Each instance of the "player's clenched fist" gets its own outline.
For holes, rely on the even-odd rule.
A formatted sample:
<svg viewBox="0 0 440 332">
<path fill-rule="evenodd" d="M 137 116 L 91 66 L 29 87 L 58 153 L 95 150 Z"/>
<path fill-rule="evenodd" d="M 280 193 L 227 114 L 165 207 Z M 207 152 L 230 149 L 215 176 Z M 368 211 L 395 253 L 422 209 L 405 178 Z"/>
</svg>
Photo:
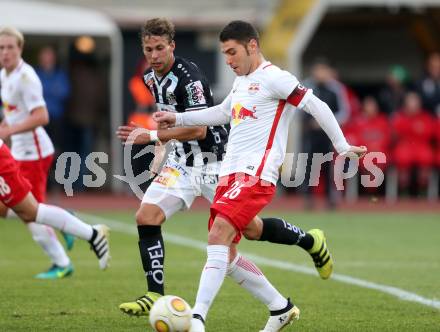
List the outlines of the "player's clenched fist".
<svg viewBox="0 0 440 332">
<path fill-rule="evenodd" d="M 154 113 L 153 114 L 153 119 L 159 124 L 161 128 L 167 128 L 175 126 L 176 122 L 176 116 L 174 113 L 168 112 L 159 111 Z"/>
<path fill-rule="evenodd" d="M 365 146 L 351 146 L 349 150 L 345 153 L 342 154 L 343 156 L 354 159 L 361 158 L 367 153 L 367 147 Z"/>
</svg>

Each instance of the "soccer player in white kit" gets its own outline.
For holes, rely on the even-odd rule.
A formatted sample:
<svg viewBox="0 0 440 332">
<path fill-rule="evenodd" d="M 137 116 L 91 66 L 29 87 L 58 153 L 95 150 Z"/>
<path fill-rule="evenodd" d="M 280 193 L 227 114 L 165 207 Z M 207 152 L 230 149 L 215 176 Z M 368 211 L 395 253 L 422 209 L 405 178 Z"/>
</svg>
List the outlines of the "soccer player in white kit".
<svg viewBox="0 0 440 332">
<path fill-rule="evenodd" d="M 180 113 L 158 112 L 154 114 L 155 120 L 166 126 L 220 125 L 230 123 L 231 127 L 226 155 L 221 166 L 219 183 L 211 209 L 207 250 L 208 256 L 206 264 L 202 272 L 195 307 L 194 305 L 191 332 L 200 332 L 205 330 L 204 323 L 209 309 L 224 280 L 226 274 L 230 273 L 237 259 L 235 246 L 239 242 L 243 231 L 255 215 L 261 211 L 272 199 L 286 151 L 288 128 L 294 111 L 301 109 L 313 115 L 329 137 L 338 153 L 349 156 L 358 157 L 367 152 L 365 147 L 349 146 L 333 114 L 326 104 L 313 95 L 312 91 L 303 87 L 293 75 L 266 61 L 260 51 L 257 31 L 251 24 L 241 21 L 232 21 L 220 33 L 221 48 L 226 57 L 226 62 L 237 75 L 231 91 L 224 101 L 219 105 L 195 112 Z M 299 317 L 299 309 L 276 291 L 265 294 L 254 294 L 267 303 L 271 314 L 262 332 L 278 331 L 294 319 Z"/>
<path fill-rule="evenodd" d="M 0 72 L 0 80 L 1 96 L 5 118 L 0 127 L 0 139 L 6 139 L 10 137 L 12 142 L 11 155 L 16 160 L 15 164 L 9 161 L 9 151 L 6 146 L 1 146 L 2 156 L 1 170 L 15 170 L 15 165 L 19 169 L 17 177 L 7 175 L 0 177 L 0 183 L 3 187 L 0 196 L 3 196 L 0 205 L 0 216 L 4 217 L 13 215 L 14 206 L 21 203 L 21 199 L 25 198 L 28 193 L 28 183 L 34 199 L 41 204 L 45 201 L 47 177 L 49 169 L 53 159 L 54 149 L 52 142 L 42 126 L 48 122 L 48 114 L 43 97 L 41 82 L 32 67 L 25 63 L 21 57 L 24 41 L 23 35 L 15 28 L 0 28 L 0 63 L 3 68 Z M 54 231 L 51 227 L 30 221 L 27 225 L 32 234 L 33 239 L 43 248 L 52 261 L 52 267 L 47 271 L 36 275 L 37 278 L 46 279 L 55 279 L 72 275 L 73 267 L 68 256 L 59 242 Z M 73 220 L 70 216 L 66 217 L 64 211 L 57 214 L 61 225 Z M 88 235 L 94 233 L 91 226 L 86 225 Z"/>
<path fill-rule="evenodd" d="M 109 230 L 107 226 L 103 225 L 96 225 L 92 226 L 85 223 L 65 210 L 55 206 L 37 202 L 31 191 L 31 185 L 28 180 L 21 175 L 18 163 L 13 157 L 9 149 L 0 138 L 0 204 L 9 207 L 23 221 L 27 224 L 35 222 L 36 224 L 48 225 L 66 233 L 71 234 L 90 243 L 91 248 L 94 252 L 98 259 L 100 269 L 105 270 L 108 266 L 110 258 L 109 243 Z"/>
<path fill-rule="evenodd" d="M 164 276 L 165 248 L 160 226 L 176 212 L 190 207 L 196 196 L 202 196 L 212 203 L 216 191 L 219 168 L 227 140 L 227 130 L 222 127 L 207 127 L 178 128 L 154 131 L 150 131 L 132 126 L 121 126 L 116 133 L 122 141 L 143 144 L 158 140 L 163 141 L 178 140 L 160 172 L 145 193 L 142 203 L 136 214 L 139 237 L 139 249 L 148 288 L 147 293 L 134 301 L 122 303 L 119 307 L 123 313 L 136 316 L 147 316 L 156 299 L 165 294 L 165 280 Z M 142 29 L 141 37 L 143 50 L 147 60 L 152 66 L 144 75 L 144 82 L 155 98 L 157 108 L 175 112 L 183 112 L 203 109 L 213 105 L 209 84 L 201 71 L 191 62 L 183 58 L 174 56 L 174 25 L 166 19 L 155 18 L 147 21 Z M 277 218 L 256 218 L 244 235 L 248 238 L 293 244 L 310 249 L 317 247 L 325 247 L 325 242 L 321 237 L 315 241 L 313 236 Z M 262 273 L 249 259 L 240 255 L 230 275 L 240 286 L 251 291 L 273 288 Z M 330 276 L 333 264 L 327 249 L 321 248 L 327 255 L 313 261 L 325 263 L 316 267 L 320 275 L 324 280 Z M 287 227 L 291 230 L 278 231 Z"/>
<path fill-rule="evenodd" d="M 118 127 L 117 135 L 122 141 L 131 144 L 147 144 L 152 141 L 167 142 L 173 139 L 177 140 L 162 169 L 158 169 L 160 163 L 157 151 L 151 172 L 160 172 L 145 193 L 141 205 L 136 214 L 136 219 L 139 236 L 139 250 L 148 289 L 147 293 L 133 301 L 121 303 L 119 307 L 123 313 L 135 316 L 147 316 L 156 299 L 165 294 L 165 248 L 161 228 L 163 223 L 179 210 L 189 209 L 196 196 L 201 196 L 212 202 L 214 198 L 218 180 L 220 165 L 227 141 L 227 132 L 223 126 L 179 128 L 151 131 L 130 125 Z M 213 105 L 209 84 L 201 71 L 191 62 L 183 58 L 174 56 L 174 25 L 166 19 L 154 18 L 147 21 L 142 29 L 141 36 L 143 51 L 147 60 L 152 66 L 144 75 L 144 82 L 155 98 L 157 109 L 174 112 L 186 112 L 203 109 Z M 288 245 L 297 245 L 309 253 L 321 278 L 328 279 L 332 273 L 333 263 L 322 231 L 315 228 L 306 233 L 298 227 L 276 217 L 254 217 L 242 234 L 248 239 Z M 263 292 L 267 294 L 276 291 L 263 274 L 249 259 L 237 253 L 236 259 L 228 275 L 242 287 L 254 294 Z M 264 303 L 270 296 L 258 298 Z M 245 115 L 242 110 L 238 117 Z"/>
</svg>

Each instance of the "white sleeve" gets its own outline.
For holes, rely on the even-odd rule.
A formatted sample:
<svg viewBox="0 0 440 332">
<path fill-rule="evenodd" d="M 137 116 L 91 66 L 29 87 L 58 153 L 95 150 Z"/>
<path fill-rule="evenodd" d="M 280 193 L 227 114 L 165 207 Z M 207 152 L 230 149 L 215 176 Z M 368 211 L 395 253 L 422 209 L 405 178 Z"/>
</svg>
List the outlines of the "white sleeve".
<svg viewBox="0 0 440 332">
<path fill-rule="evenodd" d="M 312 90 L 308 89 L 301 84 L 295 76 L 290 73 L 290 72 L 278 69 L 274 69 L 272 74 L 271 87 L 275 98 L 285 100 L 289 103 L 296 107 L 301 108 L 304 106 L 307 100 L 312 93 Z"/>
<path fill-rule="evenodd" d="M 176 127 L 187 126 L 213 126 L 222 125 L 226 124 L 230 122 L 231 112 L 231 94 L 229 94 L 221 104 L 201 110 L 193 111 L 189 111 L 182 113 L 176 113 Z"/>
<path fill-rule="evenodd" d="M 337 121 L 333 113 L 325 102 L 322 101 L 317 97 L 313 94 L 311 94 L 308 99 L 303 108 L 304 111 L 312 115 L 321 127 L 325 132 L 331 141 L 334 147 L 339 154 L 344 154 L 348 152 L 350 148 L 350 146 L 347 142 Z"/>
<path fill-rule="evenodd" d="M 21 79 L 21 88 L 23 101 L 25 105 L 27 111 L 30 112 L 36 108 L 41 106 L 45 107 L 46 104 L 43 98 L 43 90 L 41 82 L 36 74 L 37 73 L 23 72 Z"/>
</svg>

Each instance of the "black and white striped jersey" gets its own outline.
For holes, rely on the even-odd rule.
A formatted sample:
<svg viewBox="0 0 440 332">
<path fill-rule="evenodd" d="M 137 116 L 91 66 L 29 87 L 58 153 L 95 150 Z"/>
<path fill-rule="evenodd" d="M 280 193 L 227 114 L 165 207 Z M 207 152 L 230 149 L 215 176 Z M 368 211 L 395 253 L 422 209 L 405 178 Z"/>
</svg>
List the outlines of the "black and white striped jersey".
<svg viewBox="0 0 440 332">
<path fill-rule="evenodd" d="M 162 77 L 157 77 L 152 69 L 147 70 L 144 75 L 144 83 L 154 96 L 156 101 L 157 109 L 162 111 L 177 112 L 194 111 L 213 106 L 213 97 L 207 80 L 199 68 L 193 63 L 181 57 L 176 56 L 175 61 L 170 71 Z M 190 166 L 206 164 L 207 161 L 211 162 L 214 155 L 218 161 L 222 160 L 228 137 L 228 130 L 223 126 L 208 126 L 205 139 L 201 140 L 193 140 L 185 142 L 175 142 L 174 154 L 178 161 Z M 210 158 L 204 158 L 203 155 L 208 155 L 209 152 Z"/>
</svg>

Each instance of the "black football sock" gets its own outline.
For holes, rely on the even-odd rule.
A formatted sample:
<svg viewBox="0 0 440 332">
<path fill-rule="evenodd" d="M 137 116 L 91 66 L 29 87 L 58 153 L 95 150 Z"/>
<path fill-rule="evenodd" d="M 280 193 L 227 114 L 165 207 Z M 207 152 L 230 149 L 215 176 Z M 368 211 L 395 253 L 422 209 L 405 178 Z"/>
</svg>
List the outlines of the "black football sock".
<svg viewBox="0 0 440 332">
<path fill-rule="evenodd" d="M 161 226 L 138 225 L 139 241 L 139 248 L 143 267 L 147 281 L 148 291 L 158 293 L 164 296 L 164 262 L 165 250 L 161 230 Z"/>
<path fill-rule="evenodd" d="M 312 249 L 314 242 L 313 237 L 309 234 L 305 232 L 298 227 L 287 222 L 282 219 L 278 218 L 262 218 L 263 224 L 263 228 L 261 236 L 259 241 L 266 241 L 274 243 L 290 245 L 297 245 L 306 250 Z"/>
</svg>

